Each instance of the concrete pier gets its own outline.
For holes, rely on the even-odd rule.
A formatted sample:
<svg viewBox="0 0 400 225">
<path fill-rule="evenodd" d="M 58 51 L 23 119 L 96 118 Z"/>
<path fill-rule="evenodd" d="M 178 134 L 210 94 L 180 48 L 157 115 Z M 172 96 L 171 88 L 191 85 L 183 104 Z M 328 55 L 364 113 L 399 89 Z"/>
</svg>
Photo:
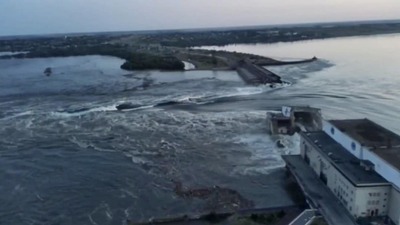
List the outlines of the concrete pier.
<svg viewBox="0 0 400 225">
<path fill-rule="evenodd" d="M 260 66 L 256 65 L 252 63 L 247 60 L 243 60 L 238 63 L 236 69 L 238 73 L 244 81 L 248 84 L 254 85 L 265 84 L 274 84 L 278 83 L 281 84 L 282 82 L 281 77 L 274 73 Z"/>
</svg>

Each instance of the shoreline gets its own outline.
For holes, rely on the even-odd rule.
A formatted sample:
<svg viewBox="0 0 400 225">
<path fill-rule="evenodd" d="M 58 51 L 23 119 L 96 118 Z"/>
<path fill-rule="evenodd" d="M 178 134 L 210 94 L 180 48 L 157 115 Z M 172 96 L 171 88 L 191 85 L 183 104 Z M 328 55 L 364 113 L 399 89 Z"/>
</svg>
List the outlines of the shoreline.
<svg viewBox="0 0 400 225">
<path fill-rule="evenodd" d="M 190 31 L 182 32 L 171 31 L 167 32 L 115 35 L 106 35 L 51 37 L 35 37 L 24 39 L 0 40 L 0 52 L 24 52 L 14 55 L 4 56 L 0 55 L 0 59 L 15 58 L 34 58 L 95 55 L 114 56 L 126 60 L 120 68 L 130 71 L 145 70 L 185 71 L 185 65 L 182 61 L 190 62 L 195 66 L 194 70 L 221 70 L 234 69 L 236 64 L 242 60 L 250 60 L 261 66 L 284 65 L 312 62 L 314 60 L 308 59 L 292 62 L 276 60 L 271 58 L 236 52 L 227 52 L 211 50 L 196 49 L 195 46 L 225 46 L 235 44 L 269 44 L 316 40 L 335 38 L 381 35 L 400 34 L 400 22 L 395 23 L 365 23 L 325 26 L 300 26 L 257 28 L 218 30 L 206 30 L 199 32 Z"/>
</svg>

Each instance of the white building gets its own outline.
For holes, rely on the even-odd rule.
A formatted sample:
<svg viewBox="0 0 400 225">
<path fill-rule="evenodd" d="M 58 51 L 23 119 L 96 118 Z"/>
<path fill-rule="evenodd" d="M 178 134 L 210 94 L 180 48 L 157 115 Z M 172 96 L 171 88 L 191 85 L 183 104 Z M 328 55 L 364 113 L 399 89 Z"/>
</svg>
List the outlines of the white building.
<svg viewBox="0 0 400 225">
<path fill-rule="evenodd" d="M 323 131 L 318 131 L 314 132 L 305 132 L 301 133 L 301 155 L 305 160 L 317 174 L 320 178 L 338 198 L 354 218 L 372 216 L 387 216 L 389 211 L 389 199 L 391 188 L 391 184 L 373 170 L 371 162 L 365 161 L 361 161 L 354 156 Z"/>
<path fill-rule="evenodd" d="M 369 198 L 365 201 L 366 205 L 374 205 L 379 206 L 377 211 L 379 215 L 383 215 L 384 211 L 395 224 L 400 225 L 400 136 L 371 121 L 367 119 L 357 119 L 355 120 L 332 120 L 323 122 L 323 131 L 343 147 L 347 153 L 351 154 L 361 162 L 366 162 L 370 168 L 391 183 L 392 186 L 388 194 L 380 187 L 375 192 L 375 199 Z M 382 201 L 388 201 L 383 208 Z M 373 191 L 367 191 L 369 195 Z"/>
</svg>

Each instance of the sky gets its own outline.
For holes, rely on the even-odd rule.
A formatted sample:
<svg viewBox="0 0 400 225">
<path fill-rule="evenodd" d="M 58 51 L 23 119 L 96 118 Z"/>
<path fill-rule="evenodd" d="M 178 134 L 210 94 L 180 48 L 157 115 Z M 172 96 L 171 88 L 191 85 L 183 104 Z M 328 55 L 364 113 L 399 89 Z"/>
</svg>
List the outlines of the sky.
<svg viewBox="0 0 400 225">
<path fill-rule="evenodd" d="M 0 36 L 11 35 L 40 34 L 109 31 L 152 30 L 167 29 L 196 28 L 283 24 L 319 22 L 352 21 L 391 19 L 400 19 L 400 0 L 0 0 Z"/>
</svg>

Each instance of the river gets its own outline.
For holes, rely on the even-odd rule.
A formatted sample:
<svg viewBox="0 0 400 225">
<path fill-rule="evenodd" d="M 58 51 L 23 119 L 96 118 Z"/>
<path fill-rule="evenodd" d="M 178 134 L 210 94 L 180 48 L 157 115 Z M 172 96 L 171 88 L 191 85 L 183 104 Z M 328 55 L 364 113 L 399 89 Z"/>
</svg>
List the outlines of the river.
<svg viewBox="0 0 400 225">
<path fill-rule="evenodd" d="M 256 96 L 262 101 L 282 101 L 287 104 L 307 104 L 322 108 L 324 115 L 327 119 L 336 118 L 340 119 L 351 118 L 363 118 L 367 117 L 399 133 L 400 129 L 398 112 L 400 112 L 400 68 L 397 62 L 400 58 L 400 34 L 353 37 L 305 41 L 289 43 L 245 45 L 213 46 L 202 47 L 206 49 L 223 50 L 257 54 L 284 60 L 292 60 L 310 58 L 314 56 L 318 57 L 320 61 L 310 64 L 267 67 L 294 84 L 289 88 L 283 89 L 267 96 Z"/>
<path fill-rule="evenodd" d="M 399 133 L 400 127 L 398 123 L 400 79 L 397 62 L 400 50 L 400 35 L 395 35 L 344 38 L 266 45 L 237 45 L 221 47 L 204 47 L 261 54 L 285 59 L 308 58 L 316 55 L 320 60 L 313 63 L 269 68 L 291 82 L 291 86 L 275 88 L 246 86 L 234 72 L 195 71 L 179 72 L 129 72 L 118 69 L 122 61 L 118 58 L 95 56 L 41 59 L 5 60 L 0 61 L 0 191 L 0 224 L 123 224 L 126 219 L 136 220 L 218 210 L 211 200 L 183 199 L 174 194 L 174 180 L 181 181 L 184 186 L 198 188 L 218 186 L 236 190 L 245 198 L 254 201 L 256 207 L 282 206 L 293 204 L 283 187 L 284 177 L 282 154 L 298 153 L 298 137 L 268 137 L 265 126 L 265 112 L 286 104 L 307 104 L 322 108 L 325 118 L 350 118 L 367 117 Z M 122 103 L 136 104 L 138 108 L 118 112 L 115 107 Z M 274 140 L 283 138 L 287 145 L 284 149 L 275 148 Z M 42 73 L 46 67 L 52 67 L 52 76 L 46 76 Z"/>
</svg>

